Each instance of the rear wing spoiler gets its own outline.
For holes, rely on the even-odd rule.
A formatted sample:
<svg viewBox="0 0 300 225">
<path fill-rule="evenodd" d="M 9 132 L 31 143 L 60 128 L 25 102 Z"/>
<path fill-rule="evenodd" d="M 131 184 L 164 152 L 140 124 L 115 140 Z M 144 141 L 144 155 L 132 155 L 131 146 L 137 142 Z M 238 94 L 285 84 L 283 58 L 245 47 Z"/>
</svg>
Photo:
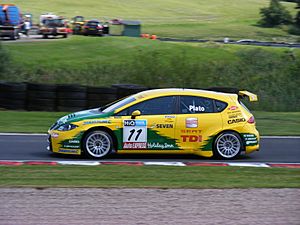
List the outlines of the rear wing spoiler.
<svg viewBox="0 0 300 225">
<path fill-rule="evenodd" d="M 244 97 L 248 97 L 249 101 L 252 102 L 258 101 L 258 99 L 257 95 L 247 91 L 239 91 L 238 94 L 238 96 Z"/>
<path fill-rule="evenodd" d="M 258 101 L 258 99 L 257 95 L 245 90 L 243 90 L 241 91 L 236 88 L 224 87 L 211 87 L 207 89 L 204 90 L 206 90 L 218 92 L 229 93 L 233 94 L 237 94 L 239 98 L 243 98 L 247 97 L 251 103 L 252 102 Z"/>
</svg>

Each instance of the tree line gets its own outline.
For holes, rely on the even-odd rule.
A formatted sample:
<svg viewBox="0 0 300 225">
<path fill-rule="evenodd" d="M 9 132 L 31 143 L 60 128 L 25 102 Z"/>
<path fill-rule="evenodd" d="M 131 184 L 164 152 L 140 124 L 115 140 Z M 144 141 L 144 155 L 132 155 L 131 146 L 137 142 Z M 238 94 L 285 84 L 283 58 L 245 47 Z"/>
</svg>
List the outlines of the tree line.
<svg viewBox="0 0 300 225">
<path fill-rule="evenodd" d="M 281 4 L 279 0 L 271 0 L 269 6 L 260 9 L 261 18 L 259 22 L 259 25 L 266 27 L 275 27 L 281 25 L 288 25 L 290 26 L 289 31 L 289 33 L 297 35 L 300 35 L 300 0 L 290 0 L 287 2 L 293 2 L 297 3 L 296 8 L 298 12 L 297 13 L 295 17 L 293 18 L 289 11 Z"/>
</svg>

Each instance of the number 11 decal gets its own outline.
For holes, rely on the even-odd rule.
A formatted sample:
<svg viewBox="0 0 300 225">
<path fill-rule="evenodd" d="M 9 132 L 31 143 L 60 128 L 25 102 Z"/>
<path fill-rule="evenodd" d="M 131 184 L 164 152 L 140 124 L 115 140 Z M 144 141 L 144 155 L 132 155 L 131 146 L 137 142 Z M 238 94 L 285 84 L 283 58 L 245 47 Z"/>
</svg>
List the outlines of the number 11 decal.
<svg viewBox="0 0 300 225">
<path fill-rule="evenodd" d="M 130 134 L 127 141 L 131 141 L 132 136 L 136 133 L 137 133 L 134 140 L 137 141 L 143 130 L 141 129 L 137 130 L 137 131 L 134 129 L 133 129 L 129 131 L 130 133 Z"/>
<path fill-rule="evenodd" d="M 147 121 L 145 120 L 124 120 L 123 123 L 123 149 L 146 149 L 147 147 Z"/>
</svg>

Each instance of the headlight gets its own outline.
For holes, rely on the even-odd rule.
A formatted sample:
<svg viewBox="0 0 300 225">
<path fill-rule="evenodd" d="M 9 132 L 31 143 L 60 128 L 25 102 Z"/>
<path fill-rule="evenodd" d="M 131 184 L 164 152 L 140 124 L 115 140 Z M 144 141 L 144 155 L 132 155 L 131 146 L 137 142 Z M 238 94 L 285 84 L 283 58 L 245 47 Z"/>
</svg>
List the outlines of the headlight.
<svg viewBox="0 0 300 225">
<path fill-rule="evenodd" d="M 57 130 L 60 131 L 69 131 L 76 128 L 77 127 L 79 126 L 72 124 L 64 124 L 60 126 L 59 126 Z"/>
</svg>

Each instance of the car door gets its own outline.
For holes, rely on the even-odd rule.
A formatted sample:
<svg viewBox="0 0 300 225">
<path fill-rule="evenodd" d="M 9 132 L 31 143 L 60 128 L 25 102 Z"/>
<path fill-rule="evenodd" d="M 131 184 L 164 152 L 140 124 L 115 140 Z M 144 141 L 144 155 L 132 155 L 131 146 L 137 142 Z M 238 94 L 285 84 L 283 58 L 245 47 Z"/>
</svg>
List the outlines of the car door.
<svg viewBox="0 0 300 225">
<path fill-rule="evenodd" d="M 214 101 L 213 99 L 197 96 L 179 96 L 179 113 L 176 118 L 175 137 L 178 141 L 180 148 L 187 150 L 196 150 L 203 149 L 206 144 L 210 141 L 212 136 L 222 129 L 222 118 L 220 114 L 215 112 Z"/>
<path fill-rule="evenodd" d="M 124 110 L 117 115 L 121 116 L 123 132 L 122 149 L 125 150 L 165 150 L 172 149 L 176 148 L 176 143 L 174 138 L 175 118 L 176 96 L 165 96 L 163 97 L 158 97 L 146 100 L 138 103 Z M 138 109 L 142 114 L 132 119 L 131 114 Z"/>
</svg>

